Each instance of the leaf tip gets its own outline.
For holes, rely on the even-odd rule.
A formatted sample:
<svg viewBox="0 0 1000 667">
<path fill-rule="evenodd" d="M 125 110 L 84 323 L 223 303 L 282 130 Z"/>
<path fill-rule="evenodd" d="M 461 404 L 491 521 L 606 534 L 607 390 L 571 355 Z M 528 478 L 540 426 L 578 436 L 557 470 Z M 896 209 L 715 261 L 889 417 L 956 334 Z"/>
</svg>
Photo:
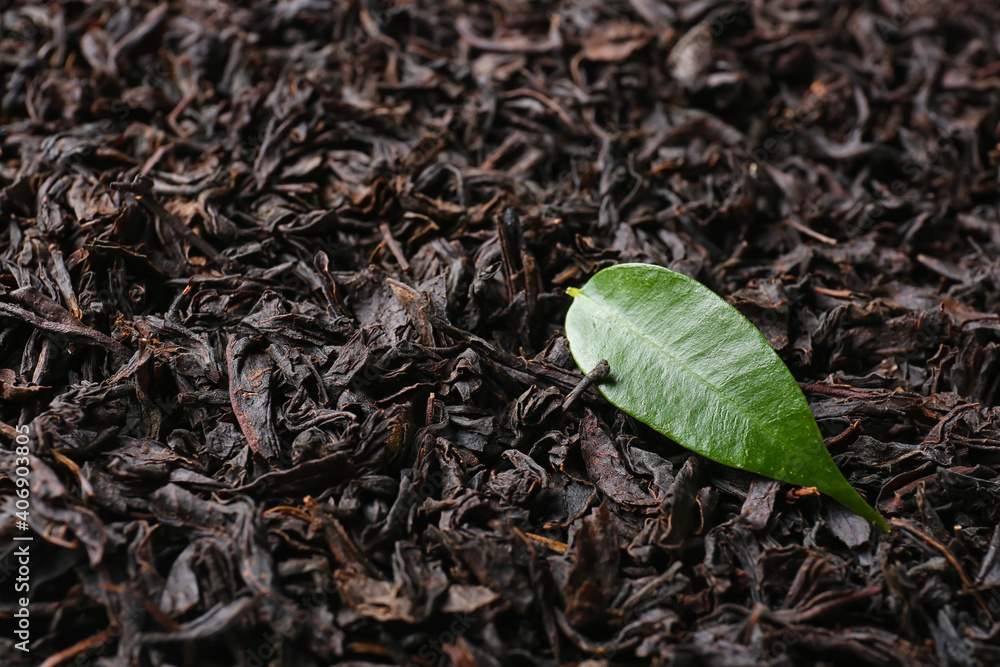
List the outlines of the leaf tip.
<svg viewBox="0 0 1000 667">
<path fill-rule="evenodd" d="M 575 298 L 583 293 L 580 289 L 573 287 L 569 287 L 571 288 L 567 288 L 566 293 L 569 296 Z"/>
</svg>

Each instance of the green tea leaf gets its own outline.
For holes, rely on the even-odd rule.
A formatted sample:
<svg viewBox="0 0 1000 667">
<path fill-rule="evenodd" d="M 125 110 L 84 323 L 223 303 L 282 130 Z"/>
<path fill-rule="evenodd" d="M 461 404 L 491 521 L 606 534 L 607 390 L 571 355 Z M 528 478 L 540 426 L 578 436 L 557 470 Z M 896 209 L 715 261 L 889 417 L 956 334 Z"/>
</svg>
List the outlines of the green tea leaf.
<svg viewBox="0 0 1000 667">
<path fill-rule="evenodd" d="M 574 299 L 566 317 L 566 333 L 574 359 L 586 374 L 603 358 L 610 362 L 611 375 L 598 388 L 613 405 L 686 447 L 714 461 L 798 485 L 813 486 L 888 532 L 888 523 L 858 495 L 836 467 L 803 394 L 793 376 L 762 335 L 744 316 L 698 281 L 665 268 L 642 264 L 622 264 L 597 272 L 582 289 L 567 290 Z"/>
</svg>

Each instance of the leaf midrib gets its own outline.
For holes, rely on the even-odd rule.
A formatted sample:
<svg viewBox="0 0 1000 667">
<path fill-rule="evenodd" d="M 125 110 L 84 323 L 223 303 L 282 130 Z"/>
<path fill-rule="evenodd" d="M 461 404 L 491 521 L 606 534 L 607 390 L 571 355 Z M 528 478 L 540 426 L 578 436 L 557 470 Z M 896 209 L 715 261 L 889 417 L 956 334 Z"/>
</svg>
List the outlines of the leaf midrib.
<svg viewBox="0 0 1000 667">
<path fill-rule="evenodd" d="M 739 404 L 713 383 L 696 372 L 677 357 L 672 354 L 643 332 L 635 328 L 629 321 L 618 316 L 617 312 L 587 295 L 582 289 L 579 294 L 603 311 L 610 314 L 613 318 L 639 337 L 647 341 L 655 348 L 671 359 L 678 365 L 686 370 L 693 376 L 712 389 L 720 396 L 735 408 L 737 412 L 745 417 L 762 431 L 771 436 L 773 440 L 787 446 L 789 443 L 782 438 L 777 437 L 773 432 L 750 414 L 741 409 Z"/>
</svg>

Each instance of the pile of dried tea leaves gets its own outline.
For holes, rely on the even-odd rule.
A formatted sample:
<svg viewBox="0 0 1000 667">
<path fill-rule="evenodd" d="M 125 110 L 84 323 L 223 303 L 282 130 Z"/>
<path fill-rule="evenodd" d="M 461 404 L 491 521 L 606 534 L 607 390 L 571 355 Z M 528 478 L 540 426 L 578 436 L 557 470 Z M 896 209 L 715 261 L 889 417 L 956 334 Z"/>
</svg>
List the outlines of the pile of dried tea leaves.
<svg viewBox="0 0 1000 667">
<path fill-rule="evenodd" d="M 864 0 L 457 2 L 45 0 L 5 5 L 0 14 L 0 584 L 0 652 L 6 665 L 180 666 L 471 665 L 993 665 L 1000 662 L 1000 196 L 1000 9 L 993 2 Z M 569 288 L 622 261 L 654 263 L 690 275 L 723 296 L 758 326 L 801 384 L 840 471 L 894 526 L 888 535 L 816 492 L 741 473 L 692 454 L 614 409 L 592 387 L 570 396 L 581 380 L 562 333 Z M 24 457 L 31 468 L 29 498 L 18 491 Z"/>
</svg>

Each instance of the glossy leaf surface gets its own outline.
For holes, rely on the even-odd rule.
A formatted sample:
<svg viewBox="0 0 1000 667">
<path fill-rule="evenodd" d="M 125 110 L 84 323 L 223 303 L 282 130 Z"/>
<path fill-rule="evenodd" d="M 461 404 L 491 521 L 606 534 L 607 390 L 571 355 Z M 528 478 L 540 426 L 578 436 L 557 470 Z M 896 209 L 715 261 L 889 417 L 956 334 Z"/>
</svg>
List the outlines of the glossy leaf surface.
<svg viewBox="0 0 1000 667">
<path fill-rule="evenodd" d="M 696 280 L 662 267 L 643 264 L 624 264 L 606 268 L 592 277 L 582 289 L 569 289 L 574 299 L 566 317 L 566 333 L 574 359 L 586 374 L 603 358 L 610 362 L 611 375 L 597 387 L 612 404 L 686 447 L 714 461 L 798 485 L 813 486 L 886 531 L 889 524 L 857 494 L 837 468 L 828 451 L 807 402 L 795 379 L 761 334 L 742 314 Z"/>
</svg>

